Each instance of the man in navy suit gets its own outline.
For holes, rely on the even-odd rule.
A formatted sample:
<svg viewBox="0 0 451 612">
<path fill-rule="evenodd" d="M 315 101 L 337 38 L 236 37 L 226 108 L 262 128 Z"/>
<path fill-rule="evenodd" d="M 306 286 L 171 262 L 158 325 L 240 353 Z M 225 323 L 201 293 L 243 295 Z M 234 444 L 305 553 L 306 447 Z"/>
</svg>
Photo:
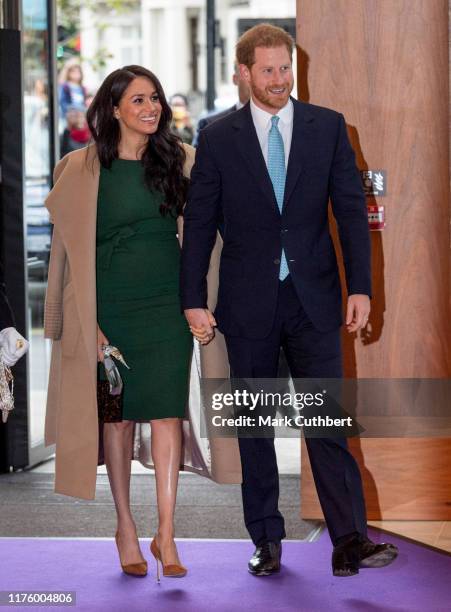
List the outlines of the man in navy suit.
<svg viewBox="0 0 451 612">
<path fill-rule="evenodd" d="M 280 346 L 283 349 L 293 378 L 339 378 L 343 375 L 339 328 L 342 324 L 341 290 L 335 252 L 329 231 L 328 200 L 337 221 L 344 260 L 348 293 L 346 324 L 349 333 L 365 327 L 370 310 L 370 244 L 365 198 L 343 116 L 335 111 L 296 101 L 290 95 L 293 87 L 292 56 L 294 41 L 285 31 L 264 23 L 246 32 L 237 43 L 237 57 L 242 77 L 248 82 L 251 92 L 250 104 L 201 131 L 184 219 L 184 233 L 181 270 L 181 303 L 192 332 L 201 343 L 210 342 L 216 325 L 225 336 L 232 378 L 276 378 Z M 366 512 L 359 469 L 343 438 L 306 438 L 314 479 L 334 548 L 332 559 L 333 575 L 346 576 L 358 573 L 360 567 L 382 567 L 396 558 L 397 548 L 389 544 L 374 544 L 366 536 Z M 280 570 L 281 540 L 285 537 L 284 520 L 278 508 L 279 480 L 273 437 L 240 437 L 239 442 L 243 476 L 242 492 L 245 523 L 256 548 L 247 568 L 254 575 L 267 575 Z M 224 226 L 217 307 L 214 316 L 207 308 L 206 276 L 219 218 L 223 218 Z"/>
<path fill-rule="evenodd" d="M 250 94 L 249 87 L 246 81 L 241 77 L 238 65 L 235 61 L 234 67 L 233 82 L 238 90 L 238 99 L 237 103 L 223 111 L 218 113 L 214 113 L 200 119 L 198 123 L 196 134 L 192 144 L 197 147 L 200 131 L 215 121 L 223 118 L 241 108 L 250 100 Z"/>
</svg>

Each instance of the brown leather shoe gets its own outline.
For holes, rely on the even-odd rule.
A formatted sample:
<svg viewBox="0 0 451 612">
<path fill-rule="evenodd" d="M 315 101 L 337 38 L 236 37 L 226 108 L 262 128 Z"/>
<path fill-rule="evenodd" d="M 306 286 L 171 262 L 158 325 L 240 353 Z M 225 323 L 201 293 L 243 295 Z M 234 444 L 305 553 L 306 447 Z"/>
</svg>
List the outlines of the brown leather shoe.
<svg viewBox="0 0 451 612">
<path fill-rule="evenodd" d="M 146 576 L 148 568 L 147 565 L 147 561 L 129 564 L 124 564 L 120 561 L 123 572 L 129 575 L 137 576 L 141 577 L 142 576 Z M 117 549 L 119 553 L 118 538 L 118 534 L 116 531 L 115 537 Z"/>
<path fill-rule="evenodd" d="M 156 561 L 157 565 L 157 581 L 160 582 L 160 574 L 159 563 L 161 563 L 164 577 L 183 577 L 187 574 L 187 570 L 184 566 L 177 564 L 169 564 L 165 565 L 162 560 L 161 553 L 158 545 L 156 541 L 156 537 L 155 536 L 150 545 L 150 550 Z"/>
</svg>

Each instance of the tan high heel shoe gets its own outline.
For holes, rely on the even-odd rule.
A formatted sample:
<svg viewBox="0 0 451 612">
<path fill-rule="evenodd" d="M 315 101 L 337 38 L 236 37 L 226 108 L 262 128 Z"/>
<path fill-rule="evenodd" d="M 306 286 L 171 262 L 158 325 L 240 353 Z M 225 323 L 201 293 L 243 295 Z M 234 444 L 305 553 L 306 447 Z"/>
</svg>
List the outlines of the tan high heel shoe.
<svg viewBox="0 0 451 612">
<path fill-rule="evenodd" d="M 163 576 L 168 577 L 182 577 L 187 574 L 187 570 L 184 566 L 176 564 L 172 564 L 164 565 L 162 561 L 161 554 L 160 550 L 156 542 L 156 535 L 150 545 L 150 550 L 152 554 L 156 560 L 157 566 L 157 581 L 160 582 L 160 576 L 159 563 L 161 563 L 163 570 Z"/>
<path fill-rule="evenodd" d="M 148 568 L 147 561 L 142 562 L 129 564 L 121 564 L 123 572 L 129 575 L 138 576 L 146 576 Z M 118 537 L 118 531 L 115 535 L 116 544 L 119 554 Z M 120 553 L 119 556 L 120 559 Z"/>
</svg>

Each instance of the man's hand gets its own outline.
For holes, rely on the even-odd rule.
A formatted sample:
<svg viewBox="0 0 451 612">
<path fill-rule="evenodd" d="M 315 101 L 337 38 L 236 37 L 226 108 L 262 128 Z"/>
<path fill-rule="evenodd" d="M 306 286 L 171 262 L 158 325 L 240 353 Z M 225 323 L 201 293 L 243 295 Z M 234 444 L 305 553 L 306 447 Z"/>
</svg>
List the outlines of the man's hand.
<svg viewBox="0 0 451 612">
<path fill-rule="evenodd" d="M 208 309 L 196 308 L 191 309 L 186 309 L 184 313 L 190 328 L 190 330 L 194 337 L 203 345 L 207 344 L 214 338 L 214 327 L 217 325 L 214 317 Z"/>
<path fill-rule="evenodd" d="M 27 352 L 29 345 L 28 341 L 13 327 L 8 327 L 0 331 L 0 339 L 1 359 L 7 366 L 11 367 L 15 365 L 19 358 L 20 358 Z"/>
<path fill-rule="evenodd" d="M 353 294 L 348 297 L 347 307 L 346 322 L 347 330 L 351 333 L 363 328 L 367 324 L 370 311 L 370 300 L 368 295 L 360 294 Z"/>
</svg>

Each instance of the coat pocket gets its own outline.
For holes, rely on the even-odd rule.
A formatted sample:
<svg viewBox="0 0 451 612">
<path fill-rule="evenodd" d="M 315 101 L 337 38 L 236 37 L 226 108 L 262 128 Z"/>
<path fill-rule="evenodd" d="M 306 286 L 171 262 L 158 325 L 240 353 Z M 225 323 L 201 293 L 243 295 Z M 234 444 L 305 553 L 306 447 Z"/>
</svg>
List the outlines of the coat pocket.
<svg viewBox="0 0 451 612">
<path fill-rule="evenodd" d="M 64 292 L 63 303 L 63 321 L 61 341 L 61 350 L 63 356 L 74 356 L 76 351 L 81 332 L 81 328 L 74 291 L 72 287 L 68 285 Z"/>
</svg>

